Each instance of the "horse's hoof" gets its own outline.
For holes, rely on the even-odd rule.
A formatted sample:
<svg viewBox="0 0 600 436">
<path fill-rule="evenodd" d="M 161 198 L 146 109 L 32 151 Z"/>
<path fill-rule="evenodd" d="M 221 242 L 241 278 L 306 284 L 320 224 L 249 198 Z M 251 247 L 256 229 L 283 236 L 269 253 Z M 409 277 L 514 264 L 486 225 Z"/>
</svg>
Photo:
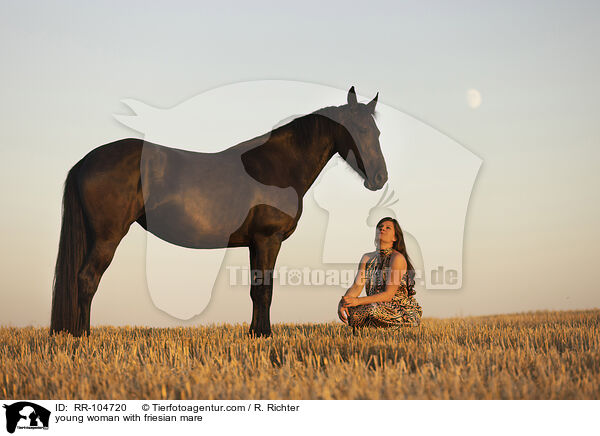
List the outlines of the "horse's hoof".
<svg viewBox="0 0 600 436">
<path fill-rule="evenodd" d="M 254 338 L 261 337 L 269 337 L 271 336 L 271 332 L 269 328 L 269 330 L 255 330 L 251 328 L 249 331 L 249 336 Z"/>
</svg>

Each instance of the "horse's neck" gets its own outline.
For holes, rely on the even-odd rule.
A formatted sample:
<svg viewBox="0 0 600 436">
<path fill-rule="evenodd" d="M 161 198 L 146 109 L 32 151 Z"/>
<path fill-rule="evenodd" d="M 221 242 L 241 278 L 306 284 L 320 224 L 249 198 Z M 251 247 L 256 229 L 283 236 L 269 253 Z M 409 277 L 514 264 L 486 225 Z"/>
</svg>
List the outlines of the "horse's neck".
<svg viewBox="0 0 600 436">
<path fill-rule="evenodd" d="M 332 158 L 336 151 L 336 136 L 338 125 L 330 117 L 325 114 L 316 112 L 307 116 L 311 122 L 306 131 L 310 132 L 304 139 L 301 134 L 296 138 L 300 139 L 292 144 L 296 152 L 294 155 L 299 159 L 295 168 L 296 174 L 304 182 L 301 193 L 304 195 L 312 185 L 327 163 Z"/>
<path fill-rule="evenodd" d="M 269 138 L 266 142 L 243 153 L 242 158 L 246 171 L 259 182 L 284 188 L 290 186 L 302 197 L 314 182 L 321 171 L 335 153 L 335 141 L 336 123 L 330 118 L 322 114 L 314 113 L 306 116 L 299 120 L 295 120 L 273 131 Z"/>
</svg>

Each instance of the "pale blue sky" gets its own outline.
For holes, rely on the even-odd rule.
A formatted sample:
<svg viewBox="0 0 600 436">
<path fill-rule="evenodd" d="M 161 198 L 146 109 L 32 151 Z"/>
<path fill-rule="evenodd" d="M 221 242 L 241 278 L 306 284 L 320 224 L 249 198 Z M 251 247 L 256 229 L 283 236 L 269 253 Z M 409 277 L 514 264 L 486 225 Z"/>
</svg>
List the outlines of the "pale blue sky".
<svg viewBox="0 0 600 436">
<path fill-rule="evenodd" d="M 380 94 L 381 102 L 412 115 L 458 141 L 484 161 L 473 190 L 465 230 L 463 290 L 444 293 L 418 293 L 427 317 L 514 312 L 523 310 L 600 307 L 596 277 L 597 247 L 600 243 L 598 194 L 600 151 L 600 59 L 600 5 L 596 2 L 359 2 L 302 2 L 284 6 L 279 3 L 223 4 L 201 7 L 194 2 L 96 2 L 18 2 L 0 4 L 0 127 L 2 205 L 2 243 L 0 269 L 0 325 L 48 324 L 52 274 L 58 242 L 61 188 L 68 169 L 92 148 L 119 138 L 140 135 L 118 123 L 111 114 L 127 112 L 119 100 L 131 97 L 159 107 L 171 107 L 203 91 L 229 83 L 261 79 L 284 79 L 318 83 L 342 89 L 354 84 L 362 95 Z M 122 243 L 93 304 L 92 323 L 174 325 L 178 323 L 153 307 L 145 290 L 144 265 L 145 235 L 136 227 Z M 293 303 L 286 307 L 287 290 L 272 309 L 273 321 L 335 319 L 335 311 L 291 316 Z M 242 308 L 231 317 L 224 308 L 222 320 L 249 321 L 252 309 L 248 294 L 240 294 Z M 477 110 L 466 105 L 465 94 L 468 88 L 479 89 L 484 100 Z M 115 309 L 115 300 L 125 298 L 128 310 Z M 326 306 L 340 296 L 322 293 Z"/>
</svg>

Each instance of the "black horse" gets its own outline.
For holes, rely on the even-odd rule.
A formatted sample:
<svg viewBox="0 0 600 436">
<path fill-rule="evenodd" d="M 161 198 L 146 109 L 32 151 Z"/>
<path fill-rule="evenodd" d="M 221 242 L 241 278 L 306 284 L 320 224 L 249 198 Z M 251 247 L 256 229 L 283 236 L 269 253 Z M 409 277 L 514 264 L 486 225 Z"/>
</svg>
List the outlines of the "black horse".
<svg viewBox="0 0 600 436">
<path fill-rule="evenodd" d="M 250 335 L 270 336 L 270 307 L 272 296 L 272 273 L 281 244 L 295 229 L 302 212 L 303 197 L 331 157 L 338 152 L 364 180 L 364 186 L 371 190 L 381 189 L 387 181 L 387 170 L 378 139 L 379 133 L 373 117 L 378 95 L 368 104 L 358 103 L 353 86 L 348 93 L 346 105 L 327 107 L 298 118 L 265 134 L 217 153 L 196 153 L 152 144 L 139 139 L 125 139 L 103 145 L 93 150 L 71 168 L 65 181 L 61 232 L 54 280 L 51 325 L 51 333 L 64 330 L 76 336 L 89 333 L 91 303 L 102 275 L 109 265 L 119 243 L 134 222 L 163 240 L 189 248 L 249 247 L 252 285 L 250 291 L 253 307 Z"/>
</svg>

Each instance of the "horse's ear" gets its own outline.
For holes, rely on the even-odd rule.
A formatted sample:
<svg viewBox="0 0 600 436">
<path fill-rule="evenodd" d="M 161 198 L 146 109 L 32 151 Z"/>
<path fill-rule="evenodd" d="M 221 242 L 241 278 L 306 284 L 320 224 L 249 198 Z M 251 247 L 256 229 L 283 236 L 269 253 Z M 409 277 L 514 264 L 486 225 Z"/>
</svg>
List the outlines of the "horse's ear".
<svg viewBox="0 0 600 436">
<path fill-rule="evenodd" d="M 375 108 L 378 98 L 378 93 L 377 93 L 373 100 L 367 104 L 367 108 L 369 111 L 369 113 L 374 114 L 375 110 Z"/>
<path fill-rule="evenodd" d="M 348 92 L 347 101 L 349 106 L 351 107 L 355 107 L 357 104 L 357 99 L 354 87 L 353 85 Z"/>
</svg>

